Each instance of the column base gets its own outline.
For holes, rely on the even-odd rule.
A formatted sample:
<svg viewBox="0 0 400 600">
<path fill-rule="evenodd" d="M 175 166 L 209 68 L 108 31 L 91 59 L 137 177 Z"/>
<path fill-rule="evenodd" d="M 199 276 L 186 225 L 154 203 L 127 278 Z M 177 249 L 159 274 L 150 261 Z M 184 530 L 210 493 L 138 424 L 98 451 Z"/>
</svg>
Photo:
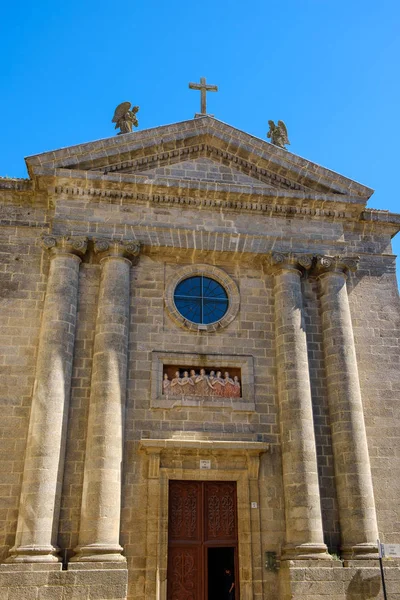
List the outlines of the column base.
<svg viewBox="0 0 400 600">
<path fill-rule="evenodd" d="M 26 546 L 21 546 L 10 549 L 10 555 L 5 562 L 9 564 L 16 563 L 54 563 L 61 562 L 61 558 L 57 554 L 59 550 L 58 548 L 50 545 L 48 546 L 28 545 Z"/>
<path fill-rule="evenodd" d="M 370 543 L 361 543 L 363 544 L 347 545 L 343 545 L 341 548 L 341 558 L 346 561 L 353 560 L 375 560 L 379 559 L 378 548 L 376 544 Z"/>
<path fill-rule="evenodd" d="M 282 553 L 281 560 L 332 560 L 332 556 L 328 553 L 326 544 L 319 544 L 305 543 L 307 544 L 291 545 L 287 545 L 282 549 Z"/>
<path fill-rule="evenodd" d="M 84 546 L 79 546 L 75 549 L 76 555 L 71 558 L 69 562 L 115 562 L 126 563 L 126 557 L 121 555 L 123 548 L 118 544 L 114 545 L 98 544 L 92 544 Z"/>
</svg>

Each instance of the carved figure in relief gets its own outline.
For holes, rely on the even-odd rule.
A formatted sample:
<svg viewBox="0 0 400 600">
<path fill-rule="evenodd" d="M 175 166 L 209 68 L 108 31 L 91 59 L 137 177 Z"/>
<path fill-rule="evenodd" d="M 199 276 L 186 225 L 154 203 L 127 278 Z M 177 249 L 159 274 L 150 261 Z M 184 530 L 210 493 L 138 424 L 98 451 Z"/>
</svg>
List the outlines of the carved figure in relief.
<svg viewBox="0 0 400 600">
<path fill-rule="evenodd" d="M 221 371 L 217 371 L 217 372 L 214 385 L 215 391 L 217 396 L 224 397 L 225 395 L 225 382 L 223 378 L 222 379 L 222 375 Z"/>
<path fill-rule="evenodd" d="M 177 371 L 175 373 L 175 377 L 171 380 L 170 389 L 170 395 L 180 395 L 182 394 L 181 387 L 181 382 L 180 373 L 181 372 Z"/>
<path fill-rule="evenodd" d="M 196 387 L 196 395 L 205 396 L 211 395 L 210 394 L 210 390 L 209 381 L 205 371 L 206 370 L 202 368 L 200 371 L 200 375 L 197 376 L 195 381 Z"/>
<path fill-rule="evenodd" d="M 273 120 L 268 121 L 270 128 L 266 136 L 271 139 L 271 143 L 281 148 L 285 149 L 285 145 L 290 145 L 286 126 L 284 122 L 278 119 L 278 123 L 276 126 Z"/>
<path fill-rule="evenodd" d="M 235 397 L 240 397 L 241 390 L 240 387 L 240 383 L 238 378 L 239 377 L 235 375 L 234 378 L 234 388 L 232 396 Z"/>
<path fill-rule="evenodd" d="M 225 386 L 224 395 L 227 397 L 232 397 L 234 394 L 234 382 L 232 378 L 230 377 L 229 372 L 226 371 L 224 374 L 224 378 Z"/>
<path fill-rule="evenodd" d="M 191 395 L 194 393 L 191 389 L 192 386 L 194 389 L 194 383 L 190 377 L 188 371 L 184 371 L 184 375 L 180 382 L 181 388 L 183 395 Z"/>
<path fill-rule="evenodd" d="M 207 381 L 210 388 L 210 395 L 213 395 L 212 392 L 215 391 L 214 382 L 215 384 L 215 371 L 211 371 L 208 377 L 207 376 Z"/>
<path fill-rule="evenodd" d="M 163 385 L 163 393 L 167 395 L 168 395 L 171 382 L 169 381 L 168 374 L 166 373 L 164 374 Z"/>
<path fill-rule="evenodd" d="M 199 373 L 194 369 L 184 371 L 181 378 L 181 371 L 177 370 L 174 377 L 169 381 L 168 373 L 164 373 L 162 385 L 163 394 L 169 396 L 202 397 L 206 396 L 231 398 L 241 396 L 241 385 L 238 376 L 231 378 L 229 372 L 225 370 L 223 378 L 220 370 L 216 372 L 212 369 L 207 376 L 206 369 L 201 368 Z"/>
</svg>

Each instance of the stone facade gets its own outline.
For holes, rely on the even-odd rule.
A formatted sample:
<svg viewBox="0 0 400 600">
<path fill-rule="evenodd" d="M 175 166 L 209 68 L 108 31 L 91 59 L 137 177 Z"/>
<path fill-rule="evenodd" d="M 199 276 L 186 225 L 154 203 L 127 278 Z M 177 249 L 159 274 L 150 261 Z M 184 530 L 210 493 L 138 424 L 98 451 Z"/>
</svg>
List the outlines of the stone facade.
<svg viewBox="0 0 400 600">
<path fill-rule="evenodd" d="M 365 207 L 372 190 L 206 116 L 197 119 L 34 156 L 27 159 L 29 180 L 0 179 L 0 290 L 2 435 L 0 439 L 0 597 L 6 600 L 43 599 L 164 600 L 167 594 L 168 480 L 237 482 L 239 592 L 242 600 L 295 600 L 383 598 L 375 538 L 391 544 L 399 541 L 400 371 L 399 299 L 390 240 L 400 228 L 400 216 Z M 229 293 L 229 310 L 221 320 L 203 326 L 186 320 L 174 306 L 174 287 L 186 276 L 213 276 Z M 170 397 L 162 393 L 163 372 L 175 368 L 231 371 L 241 381 L 240 397 Z M 389 599 L 400 600 L 400 562 L 385 562 Z M 208 469 L 200 469 L 200 461 L 210 461 Z"/>
</svg>

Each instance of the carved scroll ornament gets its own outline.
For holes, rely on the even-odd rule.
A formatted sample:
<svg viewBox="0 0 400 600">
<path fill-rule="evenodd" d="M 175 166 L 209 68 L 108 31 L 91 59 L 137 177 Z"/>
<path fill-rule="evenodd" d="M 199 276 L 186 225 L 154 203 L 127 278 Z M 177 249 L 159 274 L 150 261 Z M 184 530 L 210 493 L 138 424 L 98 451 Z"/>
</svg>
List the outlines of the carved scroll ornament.
<svg viewBox="0 0 400 600">
<path fill-rule="evenodd" d="M 130 258 L 135 258 L 139 255 L 140 251 L 140 243 L 135 240 L 124 240 L 122 241 L 118 240 L 96 239 L 94 241 L 94 250 L 96 254 L 103 254 L 107 256 L 125 257 Z"/>
<path fill-rule="evenodd" d="M 64 252 L 74 254 L 81 256 L 86 253 L 88 240 L 86 236 L 59 236 L 48 234 L 42 236 L 41 241 L 43 248 L 44 248 L 53 252 L 53 254 Z"/>
<path fill-rule="evenodd" d="M 360 257 L 358 256 L 349 257 L 347 256 L 317 256 L 316 259 L 316 269 L 319 274 L 326 272 L 341 272 L 345 274 L 350 271 L 354 272 L 357 270 Z"/>
</svg>

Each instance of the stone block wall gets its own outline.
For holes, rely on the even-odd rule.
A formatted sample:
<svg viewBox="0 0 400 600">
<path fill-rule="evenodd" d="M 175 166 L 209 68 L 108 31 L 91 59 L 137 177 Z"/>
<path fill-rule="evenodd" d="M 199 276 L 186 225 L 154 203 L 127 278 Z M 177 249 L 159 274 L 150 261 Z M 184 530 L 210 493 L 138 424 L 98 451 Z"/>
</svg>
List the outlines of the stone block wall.
<svg viewBox="0 0 400 600">
<path fill-rule="evenodd" d="M 109 564 L 99 563 L 95 563 L 83 569 L 76 569 L 72 568 L 67 571 L 61 569 L 61 565 L 26 565 L 22 571 L 20 565 L 0 565 L 0 597 L 4 600 L 125 600 L 127 593 L 127 570 L 111 568 Z"/>
<path fill-rule="evenodd" d="M 379 531 L 382 541 L 386 543 L 398 543 L 400 535 L 400 521 L 397 509 L 400 490 L 400 483 L 395 466 L 400 456 L 400 433 L 399 424 L 400 410 L 399 399 L 400 383 L 399 294 L 394 273 L 394 261 L 389 255 L 372 259 L 363 265 L 349 288 L 349 298 L 352 311 L 354 333 L 370 456 Z"/>
<path fill-rule="evenodd" d="M 350 276 L 348 285 L 381 540 L 398 542 L 400 517 L 397 500 L 400 490 L 392 465 L 400 454 L 398 394 L 400 390 L 399 303 L 389 234 L 370 223 L 361 225 L 350 219 L 270 216 L 234 211 L 181 207 L 174 209 L 142 203 L 122 203 L 108 199 L 63 196 L 53 199 L 54 208 L 48 208 L 40 199 L 8 194 L 4 201 L 10 208 L 1 224 L 0 302 L 1 346 L 0 364 L 2 419 L 0 478 L 0 543 L 3 560 L 14 541 L 24 457 L 37 354 L 37 347 L 49 262 L 40 245 L 40 235 L 49 229 L 58 234 L 84 234 L 92 238 L 138 239 L 143 245 L 142 255 L 131 270 L 128 372 L 122 498 L 121 540 L 127 559 L 129 575 L 129 600 L 146 597 L 145 575 L 149 565 L 146 532 L 152 525 L 152 500 L 147 491 L 147 458 L 138 452 L 139 440 L 187 437 L 193 439 L 268 442 L 273 448 L 261 458 L 259 485 L 260 498 L 261 550 L 280 553 L 285 531 L 276 377 L 273 278 L 264 265 L 263 256 L 272 249 L 310 253 L 362 255 L 358 274 Z M 169 352 L 250 355 L 254 362 L 254 411 L 151 408 L 152 351 Z M 94 336 L 101 267 L 90 243 L 80 268 L 78 312 L 58 542 L 69 558 L 78 543 Z M 220 267 L 234 280 L 240 290 L 240 311 L 235 321 L 212 335 L 183 329 L 170 318 L 163 299 L 168 279 L 185 265 L 207 263 Z M 325 541 L 333 551 L 340 544 L 328 407 L 327 403 L 318 284 L 311 276 L 303 282 L 303 292 Z M 255 597 L 306 597 L 310 600 L 327 596 L 355 600 L 367 589 L 372 598 L 378 570 L 346 570 L 340 565 L 321 571 L 282 564 L 280 575 L 264 570 L 253 586 Z M 73 570 L 51 572 L 41 584 L 12 582 L 8 598 L 102 598 L 108 600 L 125 597 L 125 583 L 117 583 L 114 592 L 104 591 L 109 574 L 100 572 L 97 582 Z M 289 578 L 285 578 L 285 568 L 293 570 Z M 396 582 L 396 570 L 389 575 Z M 8 575 L 1 585 L 16 575 Z"/>
<path fill-rule="evenodd" d="M 297 561 L 290 561 L 281 566 L 280 579 L 281 600 L 301 600 L 305 598 L 312 600 L 324 600 L 330 598 L 337 600 L 362 600 L 369 599 L 384 600 L 380 570 L 376 560 L 373 565 L 359 567 L 355 565 L 344 568 L 340 561 L 335 560 L 331 565 L 322 567 L 308 564 L 302 564 Z M 400 597 L 398 579 L 400 574 L 398 566 L 385 567 L 385 581 L 388 598 L 396 600 Z"/>
<path fill-rule="evenodd" d="M 1 419 L 0 456 L 0 562 L 7 557 L 7 548 L 13 544 L 15 532 L 31 402 L 34 381 L 41 316 L 46 285 L 46 273 L 43 269 L 43 255 L 38 243 L 39 234 L 47 230 L 48 214 L 39 197 L 34 207 L 31 198 L 26 192 L 21 194 L 5 192 L 0 198 L 0 393 Z"/>
</svg>

